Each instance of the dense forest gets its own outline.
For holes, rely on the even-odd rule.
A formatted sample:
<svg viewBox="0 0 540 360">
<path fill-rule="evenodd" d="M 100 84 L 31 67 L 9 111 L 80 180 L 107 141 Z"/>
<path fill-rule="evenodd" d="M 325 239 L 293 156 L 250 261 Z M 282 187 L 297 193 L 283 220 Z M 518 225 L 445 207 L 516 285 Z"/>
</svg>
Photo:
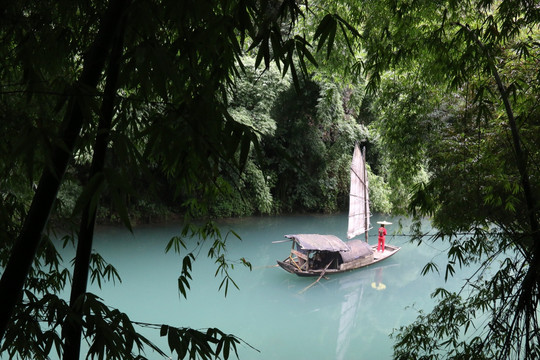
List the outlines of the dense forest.
<svg viewBox="0 0 540 360">
<path fill-rule="evenodd" d="M 227 90 L 226 107 L 228 113 L 235 122 L 247 126 L 255 132 L 257 148 L 248 151 L 241 169 L 233 166 L 221 166 L 214 179 L 216 191 L 206 210 L 192 215 L 198 217 L 221 217 L 263 215 L 297 212 L 333 212 L 345 210 L 348 205 L 349 170 L 353 145 L 357 142 L 369 147 L 372 208 L 376 212 L 403 212 L 406 198 L 394 196 L 410 192 L 401 184 L 391 191 L 386 179 L 385 165 L 381 164 L 379 132 L 374 126 L 375 118 L 370 111 L 374 105 L 370 96 L 366 95 L 364 85 L 330 79 L 319 73 L 315 67 L 300 80 L 300 88 L 296 89 L 289 73 L 284 76 L 273 64 L 263 69 L 255 67 L 255 58 L 248 55 L 241 58 L 244 68 Z M 194 195 L 199 202 L 197 193 L 175 193 L 175 181 L 159 168 L 155 160 L 145 157 L 146 166 L 153 170 L 130 175 L 130 192 L 123 194 L 120 200 L 131 223 L 159 221 L 184 215 L 186 202 Z M 68 177 L 59 189 L 57 209 L 53 219 L 62 223 L 69 222 L 78 199 L 83 190 L 85 176 L 89 171 L 92 162 L 90 156 L 81 156 L 67 169 Z M 118 204 L 113 202 L 112 195 L 105 188 L 97 215 L 97 222 L 120 222 Z M 134 149 L 142 154 L 146 145 L 144 141 Z M 145 191 L 149 183 L 157 189 L 154 193 Z M 171 142 L 182 141 L 171 138 Z"/>
<path fill-rule="evenodd" d="M 96 295 L 86 292 L 90 274 L 105 281 L 116 278 L 114 267 L 91 250 L 95 224 L 104 221 L 122 224 L 130 229 L 136 223 L 180 217 L 186 227 L 166 247 L 179 253 L 184 265 L 178 281 L 181 294 L 188 292 L 194 255 L 186 251 L 189 241 L 210 240 L 219 276 L 231 280 L 223 253 L 227 247 L 212 218 L 300 212 L 337 212 L 347 207 L 348 169 L 355 142 L 367 147 L 372 209 L 378 212 L 407 215 L 417 221 L 412 243 L 435 241 L 447 244 L 447 266 L 442 269 L 429 262 L 423 272 L 438 271 L 450 277 L 458 266 L 469 266 L 478 269 L 458 293 L 439 288 L 433 295 L 439 301 L 432 313 L 421 313 L 414 323 L 395 331 L 395 359 L 535 359 L 540 357 L 540 325 L 537 317 L 540 292 L 540 26 L 540 8 L 535 1 L 521 0 L 385 0 L 377 1 L 337 0 L 322 1 L 268 0 L 173 1 L 169 0 L 51 1 L 8 1 L 0 10 L 0 130 L 0 272 L 0 352 L 12 357 L 45 359 L 54 354 L 65 359 L 80 359 L 81 338 L 90 343 L 89 356 L 114 359 L 144 358 L 144 348 L 152 348 L 165 357 L 229 358 L 242 340 L 213 328 L 205 332 L 159 324 L 150 324 L 169 339 L 169 349 L 159 349 L 139 333 L 127 314 L 107 306 Z M 67 229 L 64 245 L 77 247 L 72 270 L 61 267 L 59 254 L 51 239 Z M 420 220 L 429 219 L 437 231 L 434 236 L 421 233 Z M 58 296 L 61 290 L 71 293 L 68 302 Z"/>
</svg>

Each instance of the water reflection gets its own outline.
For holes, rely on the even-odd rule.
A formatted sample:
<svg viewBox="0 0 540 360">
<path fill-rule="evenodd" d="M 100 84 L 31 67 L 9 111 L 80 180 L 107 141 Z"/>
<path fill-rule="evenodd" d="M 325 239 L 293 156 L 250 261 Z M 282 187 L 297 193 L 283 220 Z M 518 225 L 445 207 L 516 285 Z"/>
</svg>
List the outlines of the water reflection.
<svg viewBox="0 0 540 360">
<path fill-rule="evenodd" d="M 373 289 L 378 290 L 383 290 L 387 288 L 383 283 L 383 268 L 396 266 L 396 264 L 384 266 L 380 265 L 374 268 L 368 268 L 348 276 L 344 276 L 339 279 L 339 292 L 343 295 L 337 335 L 336 352 L 336 359 L 349 359 L 351 354 L 350 345 L 352 339 L 351 335 L 355 332 L 357 326 L 362 327 L 362 324 L 358 324 L 358 320 L 362 318 L 362 312 L 376 311 L 385 311 L 384 308 L 376 309 L 369 309 L 362 305 L 365 291 Z M 359 331 L 366 331 L 365 328 Z"/>
<path fill-rule="evenodd" d="M 370 270 L 364 269 L 368 271 L 364 271 L 355 276 L 342 277 L 339 282 L 339 290 L 344 294 L 344 298 L 341 304 L 341 310 L 337 335 L 336 354 L 336 359 L 347 359 L 350 345 L 351 337 L 350 335 L 356 326 L 356 322 L 359 310 L 361 311 L 361 304 L 366 284 L 368 283 Z"/>
<path fill-rule="evenodd" d="M 386 289 L 386 285 L 383 283 L 382 282 L 382 277 L 383 267 L 380 267 L 375 270 L 375 278 L 373 282 L 371 283 L 371 287 L 376 290 L 382 290 Z"/>
</svg>

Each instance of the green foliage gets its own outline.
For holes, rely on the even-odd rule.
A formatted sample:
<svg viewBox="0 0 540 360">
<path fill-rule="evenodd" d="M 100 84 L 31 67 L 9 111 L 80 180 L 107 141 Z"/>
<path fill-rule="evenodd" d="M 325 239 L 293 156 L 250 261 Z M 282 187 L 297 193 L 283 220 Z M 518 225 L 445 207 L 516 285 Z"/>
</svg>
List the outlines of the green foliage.
<svg viewBox="0 0 540 360">
<path fill-rule="evenodd" d="M 242 195 L 242 190 L 245 190 L 245 182 L 236 180 L 238 185 L 236 187 L 232 186 L 229 182 L 220 177 L 216 182 L 221 190 L 217 194 L 216 199 L 211 205 L 209 209 L 209 214 L 218 218 L 235 217 L 248 216 L 255 214 L 255 208 L 251 198 L 247 198 Z M 249 167 L 250 163 L 246 166 Z"/>
<path fill-rule="evenodd" d="M 390 201 L 392 191 L 395 191 L 395 189 L 391 189 L 389 185 L 382 178 L 382 177 L 375 174 L 368 168 L 369 189 L 370 203 L 372 205 L 370 209 L 372 213 L 375 212 L 389 214 L 394 210 Z"/>
<path fill-rule="evenodd" d="M 208 240 L 212 238 L 213 242 L 208 250 L 207 257 L 215 260 L 216 268 L 215 277 L 221 276 L 222 280 L 218 290 L 221 290 L 224 286 L 224 294 L 227 295 L 229 286 L 231 284 L 238 289 L 238 288 L 228 270 L 234 270 L 234 262 L 239 263 L 243 266 L 248 267 L 251 271 L 251 265 L 246 259 L 242 258 L 237 261 L 232 261 L 226 258 L 227 250 L 227 240 L 230 235 L 241 241 L 240 236 L 231 229 L 223 238 L 220 230 L 214 222 L 208 221 L 204 225 L 198 226 L 191 224 L 184 225 L 181 236 L 176 236 L 172 238 L 167 245 L 165 251 L 168 252 L 172 249 L 179 254 L 187 250 L 188 241 L 197 238 L 198 240 L 194 249 L 189 251 L 183 258 L 181 272 L 178 281 L 178 288 L 183 297 L 187 297 L 187 292 L 190 288 L 192 264 L 196 259 L 196 254 L 198 254 Z"/>
<path fill-rule="evenodd" d="M 236 79 L 235 86 L 231 89 L 228 109 L 233 119 L 237 122 L 253 129 L 256 133 L 258 142 L 263 143 L 269 138 L 274 136 L 276 128 L 276 123 L 272 116 L 272 108 L 277 97 L 285 90 L 289 83 L 281 75 L 273 65 L 264 71 L 254 68 L 254 58 L 244 57 L 245 68 L 241 76 Z M 269 214 L 274 212 L 274 203 L 270 190 L 269 177 L 261 167 L 259 156 L 250 152 L 244 165 L 244 170 L 240 175 L 233 169 L 225 168 L 217 181 L 219 192 L 215 201 L 210 208 L 210 214 L 218 217 L 247 216 L 256 213 Z"/>
<path fill-rule="evenodd" d="M 369 137 L 368 129 L 357 123 L 364 94 L 361 86 L 343 86 L 319 75 L 318 81 L 309 81 L 302 84 L 302 93 L 298 93 L 286 79 L 282 79 L 273 67 L 262 73 L 248 66 L 254 61 L 244 57 L 246 65 L 245 72 L 237 81 L 230 94 L 229 109 L 234 119 L 257 130 L 262 153 L 249 155 L 243 174 L 227 171 L 217 180 L 220 190 L 209 212 L 215 216 L 244 216 L 259 213 L 265 214 L 286 211 L 316 211 L 333 212 L 348 207 L 350 149 L 355 142 Z M 381 191 L 374 198 L 376 208 L 389 212 L 388 191 Z M 291 179 L 291 174 L 298 174 L 296 179 Z M 384 181 L 381 177 L 380 184 L 382 190 Z"/>
<path fill-rule="evenodd" d="M 163 325 L 160 330 L 161 337 L 167 336 L 169 346 L 177 354 L 178 358 L 199 359 L 204 359 L 221 358 L 228 359 L 233 351 L 238 359 L 237 345 L 242 343 L 241 339 L 229 334 L 224 333 L 218 329 L 214 328 L 210 328 L 205 331 L 201 331 L 187 328 L 176 328 Z M 215 348 L 208 344 L 215 344 Z"/>
<path fill-rule="evenodd" d="M 350 3 L 343 1 L 317 1 L 311 4 L 311 15 L 308 20 L 298 24 L 302 27 L 301 32 L 313 33 L 316 41 L 316 51 L 314 57 L 318 65 L 313 74 L 314 80 L 328 79 L 332 82 L 344 84 L 362 84 L 364 77 L 360 74 L 361 69 L 357 63 L 361 55 L 361 36 L 354 24 L 358 22 L 362 16 L 364 4 L 360 6 L 354 2 Z"/>
<path fill-rule="evenodd" d="M 36 294 L 36 295 L 50 293 L 57 294 L 61 292 L 71 279 L 71 275 L 68 269 L 61 265 L 63 260 L 49 235 L 46 235 L 42 238 L 34 264 L 31 275 L 28 279 L 26 285 L 27 290 Z"/>
<path fill-rule="evenodd" d="M 245 175 L 247 186 L 253 193 L 248 193 L 253 200 L 255 207 L 259 213 L 266 214 L 270 214 L 274 212 L 274 204 L 270 185 L 268 179 L 260 168 L 251 162 L 246 165 Z"/>
<path fill-rule="evenodd" d="M 81 194 L 81 186 L 75 181 L 66 179 L 59 191 L 57 198 L 57 202 L 55 212 L 56 216 L 60 219 L 68 219 L 71 215 L 77 201 Z"/>
<path fill-rule="evenodd" d="M 537 357 L 538 347 L 527 345 L 527 339 L 513 338 L 511 334 L 515 325 L 514 321 L 525 321 L 522 317 L 516 318 L 515 308 L 524 299 L 516 296 L 515 291 L 526 272 L 519 254 L 514 251 L 509 243 L 505 234 L 501 232 L 487 232 L 478 228 L 473 236 L 456 237 L 448 252 L 449 264 L 464 265 L 481 261 L 480 271 L 468 279 L 459 292 L 450 292 L 441 287 L 431 295 L 437 300 L 437 304 L 431 313 L 425 314 L 421 312 L 413 324 L 399 329 L 394 334 L 397 341 L 395 347 L 395 357 L 400 359 L 423 358 L 441 359 L 468 358 L 509 358 L 511 353 L 520 353 L 524 346 L 529 347 L 523 355 Z M 522 306 L 532 306 L 528 301 Z M 515 340 L 512 344 L 508 343 L 511 339 Z"/>
<path fill-rule="evenodd" d="M 460 358 L 533 359 L 538 356 L 538 283 L 533 274 L 538 272 L 538 201 L 540 193 L 538 186 L 538 153 L 535 149 L 538 137 L 538 106 L 531 104 L 538 101 L 538 11 L 532 3 L 508 1 L 438 2 L 425 1 L 405 2 L 384 1 L 374 3 L 364 9 L 371 14 L 362 25 L 367 55 L 364 68 L 369 77 L 368 89 L 374 92 L 381 85 L 375 105 L 382 117 L 373 123 L 381 133 L 381 152 L 390 162 L 389 184 L 403 183 L 406 188 L 418 183 L 409 201 L 411 214 L 429 217 L 438 230 L 434 239 L 448 243 L 447 263 L 439 267 L 430 263 L 423 270 L 439 271 L 449 278 L 458 267 L 471 266 L 479 270 L 456 295 L 443 290 L 435 292 L 440 301 L 431 314 L 420 314 L 416 322 L 396 334 L 395 357 L 403 359 L 456 359 Z"/>
<path fill-rule="evenodd" d="M 244 65 L 244 70 L 241 76 L 237 77 L 233 88 L 231 89 L 228 103 L 228 107 L 232 116 L 236 121 L 254 128 L 259 135 L 259 139 L 263 137 L 273 136 L 276 128 L 275 121 L 272 117 L 271 112 L 275 102 L 282 92 L 286 90 L 290 83 L 290 77 L 287 76 L 283 77 L 275 66 L 271 66 L 267 69 L 257 69 L 254 64 L 254 59 L 246 56 L 241 59 Z"/>
<path fill-rule="evenodd" d="M 273 195 L 283 211 L 336 211 L 340 205 L 344 209 L 347 205 L 344 199 L 348 197 L 350 159 L 354 143 L 367 137 L 367 130 L 356 122 L 353 110 L 358 108 L 358 90 L 349 88 L 342 89 L 336 84 L 329 81 L 323 82 L 307 81 L 302 88 L 302 93 L 294 92 L 292 88 L 282 96 L 276 105 L 275 117 L 277 122 L 276 135 L 265 143 L 263 149 L 267 157 L 266 165 L 272 174 L 276 174 Z"/>
<path fill-rule="evenodd" d="M 91 283 L 97 282 L 98 285 L 101 289 L 102 283 L 102 279 L 106 279 L 108 282 L 113 280 L 113 284 L 117 280 L 121 283 L 121 279 L 118 272 L 112 265 L 107 263 L 98 253 L 92 253 L 90 260 L 90 279 Z"/>
</svg>

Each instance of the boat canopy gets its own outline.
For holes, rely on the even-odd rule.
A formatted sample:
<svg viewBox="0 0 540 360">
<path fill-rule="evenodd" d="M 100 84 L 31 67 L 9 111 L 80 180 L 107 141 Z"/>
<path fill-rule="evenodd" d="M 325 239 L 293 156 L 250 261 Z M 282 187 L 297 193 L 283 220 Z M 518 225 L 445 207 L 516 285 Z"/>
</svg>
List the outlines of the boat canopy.
<svg viewBox="0 0 540 360">
<path fill-rule="evenodd" d="M 350 248 L 350 251 L 340 253 L 342 258 L 345 263 L 367 256 L 373 253 L 371 246 L 367 243 L 363 241 L 359 240 L 352 240 L 347 242 Z"/>
<path fill-rule="evenodd" d="M 296 234 L 292 235 L 285 235 L 285 237 L 293 240 L 299 244 L 302 249 L 309 250 L 313 250 L 338 252 L 345 252 L 350 251 L 350 247 L 344 242 L 336 236 L 332 235 L 308 234 Z"/>
</svg>

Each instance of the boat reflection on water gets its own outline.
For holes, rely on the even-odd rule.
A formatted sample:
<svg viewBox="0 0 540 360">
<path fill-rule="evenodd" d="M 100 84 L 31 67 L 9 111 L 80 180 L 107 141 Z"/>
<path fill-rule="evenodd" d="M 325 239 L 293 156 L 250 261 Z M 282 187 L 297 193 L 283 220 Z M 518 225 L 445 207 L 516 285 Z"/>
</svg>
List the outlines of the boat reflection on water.
<svg viewBox="0 0 540 360">
<path fill-rule="evenodd" d="M 363 328 L 360 323 L 364 317 L 365 312 L 375 312 L 382 311 L 381 308 L 374 308 L 371 305 L 366 307 L 364 303 L 364 297 L 369 296 L 368 292 L 374 289 L 378 291 L 387 289 L 383 281 L 383 269 L 395 266 L 399 264 L 393 264 L 370 269 L 366 269 L 339 278 L 339 290 L 343 297 L 337 333 L 336 350 L 336 360 L 340 360 L 351 359 L 350 343 L 356 339 L 351 334 L 357 333 L 357 329 Z"/>
<path fill-rule="evenodd" d="M 386 289 L 386 285 L 383 283 L 382 282 L 382 277 L 383 267 L 378 267 L 380 268 L 375 269 L 375 277 L 374 282 L 371 283 L 371 287 L 374 289 L 378 290 L 382 290 Z"/>
</svg>

